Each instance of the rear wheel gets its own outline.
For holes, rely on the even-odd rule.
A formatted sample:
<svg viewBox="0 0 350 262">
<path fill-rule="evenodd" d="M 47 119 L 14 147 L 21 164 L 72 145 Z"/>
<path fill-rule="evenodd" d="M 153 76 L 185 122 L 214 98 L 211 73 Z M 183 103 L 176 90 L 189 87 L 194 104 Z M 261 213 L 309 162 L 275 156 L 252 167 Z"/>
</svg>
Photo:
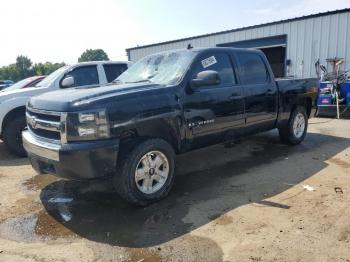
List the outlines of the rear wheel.
<svg viewBox="0 0 350 262">
<path fill-rule="evenodd" d="M 292 145 L 296 145 L 301 143 L 304 139 L 306 135 L 307 131 L 308 123 L 308 119 L 307 114 L 305 108 L 301 106 L 297 106 L 292 113 L 289 120 L 288 124 L 284 127 L 279 128 L 279 133 L 281 141 Z"/>
<path fill-rule="evenodd" d="M 136 205 L 143 206 L 148 205 L 161 199 L 167 196 L 173 184 L 174 178 L 174 153 L 173 149 L 166 141 L 159 139 L 149 139 L 132 146 L 127 146 L 121 151 L 116 174 L 114 178 L 114 184 L 116 189 L 120 196 L 130 203 Z"/>
<path fill-rule="evenodd" d="M 15 119 L 11 121 L 5 126 L 3 136 L 3 140 L 6 146 L 10 152 L 20 157 L 25 157 L 28 155 L 27 154 L 23 146 L 22 139 L 22 131 L 25 129 L 26 125 L 26 121 L 24 117 L 20 116 Z"/>
</svg>

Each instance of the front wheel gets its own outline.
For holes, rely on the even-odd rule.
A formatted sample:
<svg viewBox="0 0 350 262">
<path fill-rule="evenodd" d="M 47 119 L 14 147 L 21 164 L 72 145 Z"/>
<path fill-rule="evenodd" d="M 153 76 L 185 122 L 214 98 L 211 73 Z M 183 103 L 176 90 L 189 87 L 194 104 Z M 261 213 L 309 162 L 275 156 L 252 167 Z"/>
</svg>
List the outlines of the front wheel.
<svg viewBox="0 0 350 262">
<path fill-rule="evenodd" d="M 297 106 L 292 113 L 289 120 L 288 124 L 284 127 L 279 128 L 279 133 L 281 141 L 292 145 L 296 145 L 301 143 L 304 139 L 306 135 L 308 126 L 308 119 L 307 114 L 305 108 L 301 106 Z"/>
<path fill-rule="evenodd" d="M 130 203 L 139 206 L 145 206 L 157 201 L 167 196 L 173 184 L 174 178 L 174 153 L 173 149 L 166 141 L 159 139 L 150 139 L 148 140 L 142 141 L 138 144 L 133 146 L 126 146 L 120 153 L 120 157 L 118 161 L 117 171 L 114 180 L 115 187 L 120 196 Z"/>
<path fill-rule="evenodd" d="M 20 157 L 25 157 L 28 155 L 27 154 L 23 146 L 22 139 L 22 131 L 25 129 L 26 125 L 26 121 L 23 115 L 13 120 L 8 123 L 4 129 L 3 138 L 5 144 L 9 151 L 14 154 Z"/>
</svg>

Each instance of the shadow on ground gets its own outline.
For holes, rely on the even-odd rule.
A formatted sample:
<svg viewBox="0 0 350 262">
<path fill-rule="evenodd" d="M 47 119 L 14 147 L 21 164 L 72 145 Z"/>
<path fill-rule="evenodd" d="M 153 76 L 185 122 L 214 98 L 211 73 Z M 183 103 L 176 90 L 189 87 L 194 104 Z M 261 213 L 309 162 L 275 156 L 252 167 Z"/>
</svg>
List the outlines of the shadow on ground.
<svg viewBox="0 0 350 262">
<path fill-rule="evenodd" d="M 251 137 L 242 143 L 227 149 L 220 145 L 189 153 L 178 157 L 177 179 L 174 187 L 168 198 L 147 208 L 136 208 L 128 205 L 109 189 L 107 183 L 98 188 L 97 182 L 80 182 L 59 180 L 44 187 L 41 193 L 41 200 L 46 210 L 39 214 L 36 227 L 36 233 L 56 237 L 71 235 L 75 235 L 95 241 L 115 245 L 129 247 L 147 247 L 158 245 L 183 235 L 209 222 L 231 210 L 252 202 L 257 202 L 277 208 L 289 209 L 289 206 L 264 200 L 269 197 L 280 193 L 315 174 L 327 166 L 325 161 L 350 146 L 350 140 L 319 134 L 309 133 L 305 142 L 301 145 L 293 147 L 280 144 L 275 131 Z M 62 227 L 49 226 L 58 223 Z"/>
<path fill-rule="evenodd" d="M 335 106 L 331 106 L 333 107 L 321 107 L 319 108 L 317 113 L 317 117 L 334 118 L 338 117 L 337 116 L 337 111 Z M 342 107 L 339 111 L 341 120 L 342 119 L 350 119 L 350 108 L 348 107 Z"/>
<path fill-rule="evenodd" d="M 26 158 L 21 158 L 14 155 L 9 152 L 6 147 L 3 141 L 1 139 L 0 142 L 0 166 L 18 166 L 26 164 L 28 164 L 28 159 Z"/>
</svg>

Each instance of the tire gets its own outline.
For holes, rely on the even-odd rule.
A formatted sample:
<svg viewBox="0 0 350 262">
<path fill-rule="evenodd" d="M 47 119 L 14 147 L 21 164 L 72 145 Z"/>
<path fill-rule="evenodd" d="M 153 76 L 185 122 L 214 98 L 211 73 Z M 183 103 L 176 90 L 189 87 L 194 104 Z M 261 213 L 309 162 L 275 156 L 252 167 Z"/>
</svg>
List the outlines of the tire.
<svg viewBox="0 0 350 262">
<path fill-rule="evenodd" d="M 28 155 L 27 154 L 23 146 L 22 139 L 22 131 L 25 129 L 26 125 L 26 121 L 24 116 L 20 116 L 11 121 L 5 126 L 3 134 L 3 140 L 5 144 L 5 145 L 10 152 L 20 157 L 25 157 Z"/>
<path fill-rule="evenodd" d="M 116 173 L 114 177 L 114 185 L 117 192 L 121 197 L 132 205 L 141 206 L 145 206 L 151 204 L 160 200 L 167 196 L 173 185 L 174 181 L 174 150 L 167 142 L 161 139 L 149 139 L 137 143 L 126 145 L 120 153 Z"/>
<path fill-rule="evenodd" d="M 306 135 L 308 126 L 308 119 L 307 115 L 306 110 L 303 106 L 297 106 L 292 113 L 288 122 L 288 124 L 284 127 L 279 128 L 279 133 L 281 141 L 281 142 L 286 143 L 292 145 L 296 145 L 301 143 L 304 139 Z"/>
</svg>

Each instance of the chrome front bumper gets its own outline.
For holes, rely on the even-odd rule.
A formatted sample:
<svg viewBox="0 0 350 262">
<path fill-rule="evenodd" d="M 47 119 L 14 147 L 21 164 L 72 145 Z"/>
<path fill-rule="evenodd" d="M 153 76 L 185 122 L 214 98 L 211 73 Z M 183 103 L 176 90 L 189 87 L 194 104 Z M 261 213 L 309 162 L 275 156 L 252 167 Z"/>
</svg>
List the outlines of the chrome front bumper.
<svg viewBox="0 0 350 262">
<path fill-rule="evenodd" d="M 88 141 L 63 144 L 52 142 L 39 138 L 27 130 L 22 133 L 23 143 L 24 147 L 28 154 L 28 157 L 33 167 L 38 173 L 43 174 L 49 173 L 61 177 L 80 180 L 83 179 L 92 179 L 107 176 L 113 174 L 116 170 L 120 139 L 114 139 L 94 141 Z"/>
<path fill-rule="evenodd" d="M 52 143 L 49 143 L 44 140 L 39 139 L 37 138 L 28 131 L 25 131 L 22 133 L 23 145 L 25 149 L 29 154 L 33 154 L 50 160 L 59 161 L 59 153 L 60 145 Z"/>
</svg>

